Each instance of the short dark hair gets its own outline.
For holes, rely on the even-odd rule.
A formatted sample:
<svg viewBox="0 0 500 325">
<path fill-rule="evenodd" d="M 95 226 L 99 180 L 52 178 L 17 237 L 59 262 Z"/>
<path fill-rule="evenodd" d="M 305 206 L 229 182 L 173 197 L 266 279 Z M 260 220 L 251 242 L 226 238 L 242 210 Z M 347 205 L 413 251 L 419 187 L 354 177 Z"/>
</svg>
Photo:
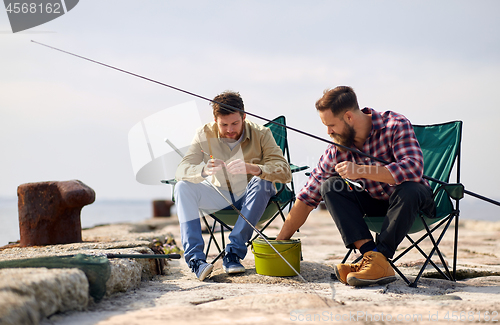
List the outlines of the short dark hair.
<svg viewBox="0 0 500 325">
<path fill-rule="evenodd" d="M 354 91 L 351 87 L 347 86 L 338 86 L 333 89 L 329 89 L 325 90 L 322 97 L 316 102 L 315 106 L 318 111 L 324 111 L 330 109 L 335 117 L 343 113 L 348 110 L 359 109 L 356 95 Z"/>
<path fill-rule="evenodd" d="M 213 108 L 213 114 L 216 119 L 220 115 L 228 115 L 237 112 L 242 116 L 244 115 L 244 106 L 242 98 L 238 92 L 230 91 L 224 91 L 224 92 L 216 96 L 211 104 Z M 241 110 L 241 111 L 234 109 L 229 108 L 219 104 L 219 103 L 234 107 Z"/>
</svg>

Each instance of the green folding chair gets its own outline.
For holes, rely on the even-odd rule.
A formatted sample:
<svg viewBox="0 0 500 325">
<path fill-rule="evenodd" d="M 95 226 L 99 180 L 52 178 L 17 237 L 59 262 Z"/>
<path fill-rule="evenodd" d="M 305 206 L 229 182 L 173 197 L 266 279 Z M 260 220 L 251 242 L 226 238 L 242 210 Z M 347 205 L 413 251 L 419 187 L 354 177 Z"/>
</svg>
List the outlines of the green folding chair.
<svg viewBox="0 0 500 325">
<path fill-rule="evenodd" d="M 411 245 L 393 259 L 389 261 L 394 269 L 409 286 L 416 287 L 419 280 L 428 265 L 431 264 L 441 276 L 448 280 L 456 281 L 456 270 L 459 212 L 459 201 L 464 195 L 464 187 L 460 182 L 460 150 L 462 130 L 462 121 L 455 121 L 446 123 L 431 125 L 412 125 L 422 150 L 424 159 L 424 174 L 428 178 L 436 205 L 436 215 L 431 218 L 421 213 L 412 226 L 406 237 Z M 410 282 L 394 264 L 398 260 L 415 247 L 424 257 L 425 261 L 414 281 Z M 439 245 L 453 220 L 455 220 L 455 227 L 453 252 L 453 270 L 451 273 L 440 250 Z M 371 231 L 375 232 L 377 241 L 385 217 L 370 217 L 366 216 L 365 221 Z M 432 244 L 431 252 L 427 253 L 418 245 L 427 237 Z M 455 161 L 456 161 L 456 183 L 448 184 Z M 425 234 L 417 240 L 413 240 L 410 235 L 425 230 Z M 439 258 L 444 271 L 433 262 L 432 258 L 436 253 Z M 344 257 L 342 264 L 346 261 L 352 251 L 352 248 Z M 439 229 L 442 229 L 438 237 L 432 235 Z"/>
<path fill-rule="evenodd" d="M 217 248 L 218 254 L 211 263 L 213 264 L 224 255 L 225 241 L 225 231 L 232 231 L 232 226 L 234 226 L 239 216 L 240 215 L 230 207 L 211 213 L 200 210 L 200 215 L 210 235 L 205 254 L 207 256 L 213 244 Z M 295 187 L 293 180 L 289 184 L 284 184 L 276 183 L 277 190 L 277 194 L 271 198 L 262 216 L 257 224 L 257 228 L 263 233 L 268 226 L 279 216 L 285 221 L 284 211 L 288 206 L 288 212 L 291 208 L 295 198 Z M 292 173 L 306 170 L 309 166 L 298 166 L 291 164 L 288 142 L 287 137 L 286 120 L 284 116 L 280 116 L 272 120 L 282 125 L 280 125 L 270 122 L 263 126 L 270 128 L 276 142 L 290 166 Z M 175 180 L 163 180 L 160 182 L 168 184 L 175 185 Z M 216 235 L 217 230 L 220 226 L 220 245 Z M 210 225 L 205 216 L 210 216 L 213 220 Z M 258 237 L 257 233 L 247 244 L 248 247 L 252 241 Z"/>
</svg>

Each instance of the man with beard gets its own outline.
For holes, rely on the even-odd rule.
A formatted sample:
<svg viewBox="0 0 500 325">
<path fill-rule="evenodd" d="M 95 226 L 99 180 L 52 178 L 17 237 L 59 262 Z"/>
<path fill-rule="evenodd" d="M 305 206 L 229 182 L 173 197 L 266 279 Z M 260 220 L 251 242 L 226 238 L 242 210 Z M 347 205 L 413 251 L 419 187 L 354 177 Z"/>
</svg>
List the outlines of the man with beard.
<svg viewBox="0 0 500 325">
<path fill-rule="evenodd" d="M 347 248 L 358 249 L 363 255 L 362 262 L 355 264 L 339 264 L 334 267 L 335 274 L 342 283 L 357 286 L 388 283 L 396 279 L 394 271 L 387 259 L 392 258 L 397 247 L 409 230 L 421 210 L 428 215 L 434 215 L 435 209 L 431 188 L 423 177 L 423 156 L 410 122 L 403 115 L 389 111 L 382 113 L 370 108 L 359 109 L 356 96 L 352 88 L 345 86 L 339 86 L 333 89 L 325 91 L 323 97 L 316 102 L 316 107 L 322 122 L 327 128 L 327 132 L 337 144 L 362 152 L 389 162 L 385 165 L 339 146 L 330 145 L 320 159 L 318 165 L 312 172 L 307 183 L 300 192 L 276 240 L 287 240 L 303 224 L 312 210 L 323 200 L 336 225 Z M 386 216 L 376 244 L 364 220 L 365 216 Z M 359 188 L 351 185 L 355 179 Z"/>
<path fill-rule="evenodd" d="M 275 183 L 287 183 L 291 181 L 291 173 L 290 168 L 275 140 L 270 129 L 247 120 L 242 99 L 238 92 L 226 91 L 214 97 L 213 108 L 214 122 L 206 124 L 197 130 L 191 145 L 176 171 L 176 184 L 174 193 L 181 230 L 181 237 L 186 261 L 199 280 L 204 280 L 213 269 L 213 265 L 206 262 L 206 257 L 203 251 L 204 244 L 199 216 L 199 209 L 208 212 L 214 212 L 228 207 L 227 199 L 254 225 L 259 221 L 271 197 L 276 194 Z M 239 261 L 246 256 L 247 250 L 246 242 L 251 238 L 253 230 L 240 216 L 229 236 L 230 243 L 226 246 L 223 261 L 223 267 L 226 273 L 242 273 L 246 270 Z M 219 194 L 212 186 L 216 186 L 226 199 Z"/>
</svg>

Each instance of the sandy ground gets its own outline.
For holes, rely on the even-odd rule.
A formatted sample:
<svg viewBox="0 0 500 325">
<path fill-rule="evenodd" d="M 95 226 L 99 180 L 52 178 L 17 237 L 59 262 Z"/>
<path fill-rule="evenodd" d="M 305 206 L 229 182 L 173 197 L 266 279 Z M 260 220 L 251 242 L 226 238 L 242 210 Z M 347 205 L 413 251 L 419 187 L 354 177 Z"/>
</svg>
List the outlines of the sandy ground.
<svg viewBox="0 0 500 325">
<path fill-rule="evenodd" d="M 469 221 L 461 221 L 459 229 L 458 273 L 463 279 L 455 282 L 431 278 L 422 278 L 417 288 L 410 288 L 400 279 L 388 285 L 357 288 L 344 285 L 331 277 L 332 265 L 339 263 L 346 251 L 336 228 L 328 214 L 323 211 L 315 211 L 296 236 L 301 239 L 303 259 L 300 272 L 307 282 L 303 282 L 297 277 L 273 277 L 260 275 L 255 272 L 254 257 L 250 249 L 243 263 L 247 270 L 245 274 L 228 276 L 223 272 L 221 262 L 217 262 L 210 278 L 202 282 L 197 279 L 183 260 L 169 260 L 165 275 L 156 277 L 151 281 L 143 282 L 140 288 L 132 291 L 116 294 L 90 306 L 87 311 L 53 315 L 41 324 L 74 325 L 97 324 L 101 325 L 128 324 L 261 324 L 368 322 L 400 323 L 417 322 L 427 324 L 462 322 L 498 322 L 500 318 L 500 269 L 498 256 L 500 249 L 500 223 Z M 423 260 L 417 251 L 397 262 L 403 273 L 411 278 L 417 273 L 416 268 Z M 451 265 L 453 227 L 442 241 L 443 253 Z M 266 235 L 276 235 L 282 225 L 281 221 L 275 221 L 274 226 L 266 231 Z M 174 224 L 165 227 L 179 238 L 179 226 Z M 400 246 L 399 251 L 410 244 L 405 240 Z"/>
</svg>

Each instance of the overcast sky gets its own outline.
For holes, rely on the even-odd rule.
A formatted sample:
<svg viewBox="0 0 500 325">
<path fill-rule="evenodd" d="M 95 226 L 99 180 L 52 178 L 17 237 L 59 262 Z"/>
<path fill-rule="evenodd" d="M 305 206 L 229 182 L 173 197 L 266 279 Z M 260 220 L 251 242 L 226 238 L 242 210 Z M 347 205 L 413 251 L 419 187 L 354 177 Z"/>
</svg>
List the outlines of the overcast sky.
<svg viewBox="0 0 500 325">
<path fill-rule="evenodd" d="M 469 190 L 498 199 L 500 178 L 495 161 L 500 160 L 497 130 L 500 126 L 500 1 L 494 1 L 235 1 L 81 0 L 73 10 L 55 20 L 26 31 L 12 34 L 5 9 L 0 9 L 0 136 L 1 160 L 0 196 L 15 197 L 18 184 L 40 181 L 79 179 L 97 191 L 97 199 L 152 199 L 171 196 L 168 186 L 143 185 L 136 181 L 129 150 L 128 135 L 133 126 L 154 114 L 194 100 L 200 114 L 193 121 L 210 122 L 211 109 L 208 103 L 190 96 L 35 44 L 33 40 L 85 56 L 211 98 L 228 88 L 241 92 L 247 110 L 270 119 L 285 114 L 289 125 L 326 138 L 326 129 L 321 123 L 313 105 L 325 89 L 348 84 L 356 90 L 360 104 L 380 111 L 391 110 L 404 114 L 415 124 L 431 124 L 455 120 L 464 121 L 462 155 L 462 181 Z M 293 163 L 314 166 L 326 147 L 324 143 L 290 131 L 291 152 Z M 171 120 L 165 122 L 165 132 L 175 124 L 194 130 L 200 122 L 188 123 L 172 114 Z M 296 178 L 299 188 L 305 183 L 305 176 Z"/>
</svg>

